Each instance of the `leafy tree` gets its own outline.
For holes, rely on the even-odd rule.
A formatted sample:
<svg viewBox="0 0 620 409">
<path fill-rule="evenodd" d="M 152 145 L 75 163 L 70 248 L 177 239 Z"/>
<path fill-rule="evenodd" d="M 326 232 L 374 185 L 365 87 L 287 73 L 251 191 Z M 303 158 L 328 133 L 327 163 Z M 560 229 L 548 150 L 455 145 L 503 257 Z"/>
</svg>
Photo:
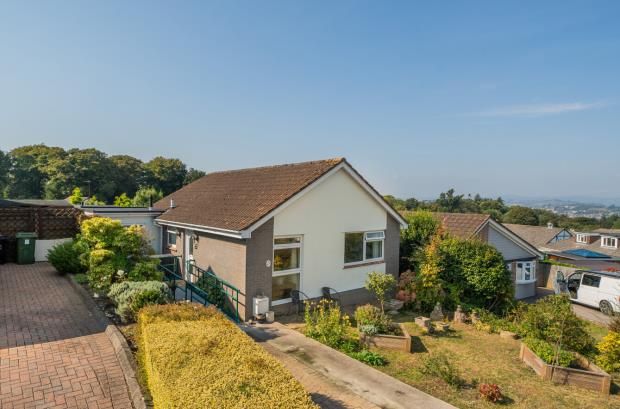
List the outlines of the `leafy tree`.
<svg viewBox="0 0 620 409">
<path fill-rule="evenodd" d="M 389 293 L 393 289 L 396 284 L 396 280 L 393 275 L 379 272 L 373 272 L 369 273 L 367 279 L 365 283 L 365 288 L 372 292 L 375 296 L 379 302 L 382 313 L 384 313 L 384 304 Z"/>
<path fill-rule="evenodd" d="M 183 184 L 186 185 L 191 183 L 201 178 L 207 174 L 203 171 L 192 168 L 190 168 L 187 172 Z"/>
<path fill-rule="evenodd" d="M 425 311 L 430 311 L 438 301 L 443 301 L 445 283 L 441 280 L 442 264 L 440 248 L 443 238 L 443 232 L 440 227 L 433 236 L 429 244 L 424 248 L 423 257 L 423 262 L 415 279 L 414 286 L 415 288 L 416 300 Z"/>
<path fill-rule="evenodd" d="M 384 198 L 393 208 L 399 211 L 406 210 L 405 203 L 402 199 L 397 198 L 392 195 L 385 195 Z"/>
<path fill-rule="evenodd" d="M 105 153 L 92 148 L 86 149 L 72 149 L 67 152 L 67 159 L 64 165 L 64 172 L 67 176 L 66 182 L 68 186 L 78 186 L 90 195 L 96 195 L 106 202 L 113 200 L 116 187 L 113 177 L 113 165 Z"/>
<path fill-rule="evenodd" d="M 165 196 L 177 190 L 182 187 L 187 173 L 186 165 L 178 159 L 171 159 L 158 156 L 145 164 L 145 168 L 147 171 L 147 179 L 150 185 L 163 192 Z"/>
<path fill-rule="evenodd" d="M 83 204 L 97 206 L 102 206 L 106 204 L 105 201 L 99 200 L 96 195 L 93 195 L 85 200 Z"/>
<path fill-rule="evenodd" d="M 109 159 L 113 169 L 113 177 L 115 184 L 115 194 L 117 195 L 125 193 L 129 196 L 134 196 L 137 190 L 146 183 L 146 172 L 142 161 L 129 155 L 115 155 L 109 157 Z"/>
<path fill-rule="evenodd" d="M 417 199 L 413 198 L 409 198 L 407 199 L 406 199 L 404 204 L 406 209 L 409 210 L 416 210 L 421 204 Z"/>
<path fill-rule="evenodd" d="M 158 190 L 153 187 L 144 187 L 139 189 L 133 199 L 133 207 L 147 207 L 152 203 L 156 202 L 163 198 L 162 192 Z"/>
<path fill-rule="evenodd" d="M 0 150 L 0 198 L 4 197 L 4 193 L 9 181 L 9 173 L 11 165 L 9 156 L 7 154 Z"/>
<path fill-rule="evenodd" d="M 132 205 L 132 200 L 128 197 L 126 193 L 122 193 L 120 196 L 116 196 L 114 200 L 114 204 L 115 206 L 124 207 L 131 207 Z"/>
<path fill-rule="evenodd" d="M 539 222 L 538 217 L 536 211 L 530 208 L 522 206 L 512 206 L 504 216 L 502 221 L 505 223 L 528 225 L 538 226 Z"/>
<path fill-rule="evenodd" d="M 72 192 L 71 196 L 68 199 L 70 203 L 75 205 L 80 204 L 82 203 L 84 199 L 80 188 L 79 187 L 75 187 Z"/>
<path fill-rule="evenodd" d="M 408 225 L 407 229 L 401 230 L 400 251 L 401 258 L 400 271 L 405 271 L 409 269 L 417 272 L 420 260 L 425 247 L 427 246 L 439 226 L 439 222 L 429 211 L 416 211 L 405 214 Z"/>
<path fill-rule="evenodd" d="M 51 172 L 53 175 L 64 159 L 65 154 L 63 148 L 52 147 L 48 147 L 44 145 L 32 145 L 16 148 L 9 153 L 11 165 L 6 195 L 11 198 L 28 199 L 41 199 L 44 195 L 44 188 Z"/>
<path fill-rule="evenodd" d="M 435 203 L 436 207 L 436 211 L 445 212 L 458 212 L 462 210 L 463 200 L 464 195 L 454 195 L 455 190 L 451 188 L 446 192 L 440 193 L 439 197 Z"/>
</svg>

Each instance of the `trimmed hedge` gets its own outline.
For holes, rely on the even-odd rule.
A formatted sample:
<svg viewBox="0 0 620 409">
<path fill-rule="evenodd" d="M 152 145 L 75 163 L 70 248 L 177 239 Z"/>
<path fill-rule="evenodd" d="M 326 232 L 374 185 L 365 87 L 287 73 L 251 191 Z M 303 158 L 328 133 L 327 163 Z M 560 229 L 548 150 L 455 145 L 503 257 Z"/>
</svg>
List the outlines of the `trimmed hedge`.
<svg viewBox="0 0 620 409">
<path fill-rule="evenodd" d="M 214 307 L 208 308 L 194 304 L 171 304 L 145 307 L 139 312 L 138 325 L 139 361 L 146 376 L 148 386 L 152 396 L 155 408 L 180 408 L 187 409 L 211 407 L 224 409 L 237 408 L 317 408 L 303 388 L 281 364 L 253 341 Z"/>
</svg>

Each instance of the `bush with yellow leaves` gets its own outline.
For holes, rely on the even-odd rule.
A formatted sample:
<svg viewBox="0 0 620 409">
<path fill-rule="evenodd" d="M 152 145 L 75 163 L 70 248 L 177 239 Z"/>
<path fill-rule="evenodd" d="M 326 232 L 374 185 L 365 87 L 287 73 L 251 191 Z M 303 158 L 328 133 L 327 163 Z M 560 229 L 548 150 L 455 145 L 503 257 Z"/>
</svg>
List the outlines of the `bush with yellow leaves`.
<svg viewBox="0 0 620 409">
<path fill-rule="evenodd" d="M 146 307 L 139 312 L 138 327 L 139 361 L 146 376 L 148 386 L 152 396 L 155 409 L 164 408 L 200 409 L 205 408 L 236 409 L 247 408 L 318 408 L 310 399 L 306 391 L 278 361 L 266 352 L 220 312 L 212 307 L 208 308 L 194 304 L 171 304 Z"/>
</svg>

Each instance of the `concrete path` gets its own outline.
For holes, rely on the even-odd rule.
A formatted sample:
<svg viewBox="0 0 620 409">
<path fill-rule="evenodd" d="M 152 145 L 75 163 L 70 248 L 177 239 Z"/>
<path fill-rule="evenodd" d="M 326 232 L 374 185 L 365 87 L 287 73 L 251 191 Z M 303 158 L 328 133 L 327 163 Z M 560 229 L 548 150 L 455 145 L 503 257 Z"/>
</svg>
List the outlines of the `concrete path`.
<svg viewBox="0 0 620 409">
<path fill-rule="evenodd" d="M 417 408 L 432 409 L 445 409 L 454 407 L 417 389 L 368 366 L 305 336 L 296 331 L 278 323 L 251 326 L 243 326 L 244 330 L 257 341 L 264 344 L 267 350 L 273 349 L 295 361 L 303 366 L 297 369 L 305 372 L 312 371 L 326 379 L 337 388 L 343 388 L 349 394 L 354 394 L 375 405 L 387 409 L 413 409 Z M 346 401 L 340 406 L 323 406 L 328 408 L 335 407 L 357 407 L 347 405 Z"/>
<path fill-rule="evenodd" d="M 99 315 L 91 310 L 65 277 L 58 276 L 54 269 L 48 263 L 38 263 L 33 265 L 21 266 L 10 264 L 0 266 L 0 409 L 32 408 L 132 408 L 123 372 L 108 337 L 104 334 L 106 323 L 99 319 Z"/>
</svg>

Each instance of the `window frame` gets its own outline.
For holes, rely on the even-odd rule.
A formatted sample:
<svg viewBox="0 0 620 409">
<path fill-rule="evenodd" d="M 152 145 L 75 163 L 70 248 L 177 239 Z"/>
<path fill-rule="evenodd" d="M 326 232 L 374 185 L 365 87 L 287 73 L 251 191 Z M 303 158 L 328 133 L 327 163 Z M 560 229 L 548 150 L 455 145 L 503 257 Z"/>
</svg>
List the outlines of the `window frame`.
<svg viewBox="0 0 620 409">
<path fill-rule="evenodd" d="M 576 236 L 576 242 L 582 244 L 588 244 L 588 239 L 589 235 L 582 233 L 577 233 Z"/>
<path fill-rule="evenodd" d="M 344 243 L 346 243 L 346 234 L 363 234 L 362 243 L 362 260 L 349 262 L 344 261 L 344 266 L 346 267 L 366 264 L 369 263 L 378 263 L 384 261 L 385 247 L 385 230 L 371 230 L 367 231 L 348 231 L 344 233 Z M 368 258 L 366 253 L 367 242 L 381 242 L 381 257 Z M 369 234 L 381 234 L 377 237 L 368 237 Z M 346 255 L 343 252 L 343 261 Z M 346 251 L 346 244 L 343 249 Z"/>
<path fill-rule="evenodd" d="M 537 281 L 536 261 L 516 261 L 515 264 L 515 280 L 517 284 L 527 284 L 532 283 Z M 525 279 L 525 266 L 530 264 L 530 279 Z M 521 268 L 518 266 L 521 264 Z"/>
<path fill-rule="evenodd" d="M 581 278 L 580 285 L 592 288 L 600 288 L 601 280 L 601 276 L 596 275 L 592 274 L 584 273 Z M 597 283 L 597 285 L 592 285 L 589 283 L 585 283 L 584 280 L 585 278 L 591 279 Z"/>
<path fill-rule="evenodd" d="M 601 247 L 611 249 L 617 249 L 618 247 L 618 238 L 614 236 L 601 236 Z M 613 245 L 609 244 L 605 244 L 606 239 L 607 240 L 611 241 L 614 243 Z"/>
<path fill-rule="evenodd" d="M 302 285 L 303 253 L 303 235 L 287 235 L 285 236 L 274 236 L 273 241 L 272 260 L 271 264 L 272 272 L 272 286 L 273 284 L 273 277 L 292 275 L 299 274 L 299 291 L 301 291 Z M 299 248 L 299 267 L 292 269 L 277 271 L 275 271 L 275 250 L 290 249 Z M 293 300 L 290 298 L 277 300 L 273 300 L 273 294 L 272 296 L 271 304 L 274 306 L 289 303 Z M 299 239 L 299 242 L 276 244 L 276 240 L 281 239 L 286 239 L 289 238 Z"/>
<path fill-rule="evenodd" d="M 176 249 L 177 245 L 178 236 L 178 232 L 175 230 L 169 230 L 169 228 L 166 232 L 166 245 L 167 247 L 172 249 Z M 175 237 L 175 242 L 173 243 L 170 242 L 170 236 L 172 233 Z"/>
</svg>

